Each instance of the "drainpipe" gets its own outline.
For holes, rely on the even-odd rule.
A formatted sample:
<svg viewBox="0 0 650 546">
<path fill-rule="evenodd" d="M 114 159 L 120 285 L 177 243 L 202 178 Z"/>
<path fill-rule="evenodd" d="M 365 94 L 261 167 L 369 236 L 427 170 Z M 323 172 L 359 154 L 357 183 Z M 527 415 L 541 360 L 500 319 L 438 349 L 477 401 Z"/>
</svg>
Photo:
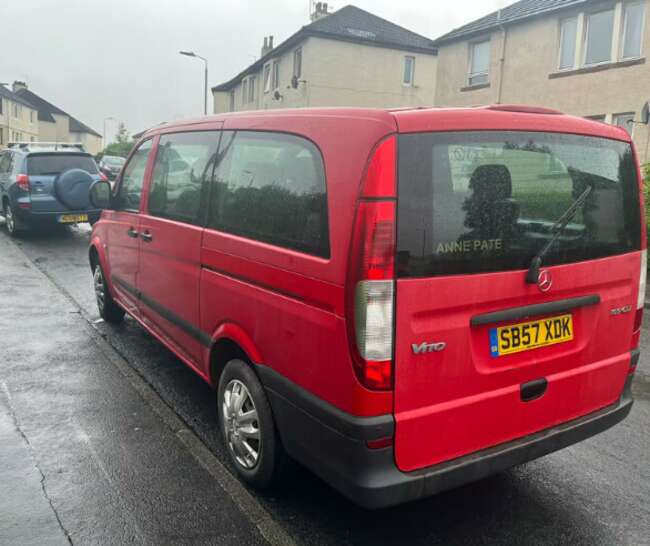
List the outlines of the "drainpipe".
<svg viewBox="0 0 650 546">
<path fill-rule="evenodd" d="M 506 28 L 502 23 L 499 28 L 501 29 L 503 35 L 502 42 L 502 48 L 501 55 L 499 61 L 499 79 L 497 89 L 497 94 L 496 103 L 499 104 L 502 102 L 503 80 L 504 69 L 507 40 L 507 36 L 508 37 Z M 498 15 L 498 20 L 501 21 L 501 10 L 499 10 Z"/>
</svg>

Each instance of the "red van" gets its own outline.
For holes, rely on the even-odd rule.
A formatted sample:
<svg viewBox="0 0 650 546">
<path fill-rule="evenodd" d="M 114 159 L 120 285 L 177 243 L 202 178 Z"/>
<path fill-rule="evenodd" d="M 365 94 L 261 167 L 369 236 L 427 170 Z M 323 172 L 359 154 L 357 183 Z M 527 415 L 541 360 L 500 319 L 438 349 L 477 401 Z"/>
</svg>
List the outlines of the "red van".
<svg viewBox="0 0 650 546">
<path fill-rule="evenodd" d="M 107 322 L 119 322 L 127 312 L 215 389 L 220 425 L 233 465 L 245 482 L 267 488 L 277 477 L 286 455 L 302 463 L 356 503 L 374 509 L 431 495 L 547 454 L 596 434 L 627 417 L 632 404 L 630 384 L 636 366 L 646 278 L 646 243 L 638 162 L 628 134 L 619 128 L 542 109 L 502 105 L 467 109 L 308 109 L 221 115 L 156 127 L 141 138 L 120 174 L 114 192 L 106 182 L 96 182 L 90 193 L 94 204 L 105 209 L 91 236 L 90 257 L 100 314 Z"/>
</svg>

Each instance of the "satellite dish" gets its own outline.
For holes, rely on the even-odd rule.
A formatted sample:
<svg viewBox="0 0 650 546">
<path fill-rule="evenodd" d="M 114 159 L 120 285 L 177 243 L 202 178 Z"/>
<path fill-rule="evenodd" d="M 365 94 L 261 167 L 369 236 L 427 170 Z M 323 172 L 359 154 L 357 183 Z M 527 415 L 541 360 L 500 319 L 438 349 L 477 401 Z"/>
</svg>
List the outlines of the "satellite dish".
<svg viewBox="0 0 650 546">
<path fill-rule="evenodd" d="M 648 125 L 650 122 L 650 103 L 646 102 L 642 110 L 641 115 L 641 119 L 642 123 Z"/>
</svg>

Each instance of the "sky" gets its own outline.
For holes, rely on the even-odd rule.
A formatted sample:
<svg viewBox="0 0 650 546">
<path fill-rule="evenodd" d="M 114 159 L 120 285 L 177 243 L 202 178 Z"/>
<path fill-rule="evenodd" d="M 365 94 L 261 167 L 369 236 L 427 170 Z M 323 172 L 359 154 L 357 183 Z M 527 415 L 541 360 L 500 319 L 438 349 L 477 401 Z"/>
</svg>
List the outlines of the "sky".
<svg viewBox="0 0 650 546">
<path fill-rule="evenodd" d="M 105 123 L 108 140 L 113 138 L 119 122 L 123 122 L 130 132 L 137 132 L 159 123 L 203 114 L 203 62 L 179 55 L 179 50 L 192 50 L 209 60 L 209 87 L 228 80 L 259 57 L 264 36 L 273 34 L 277 45 L 309 22 L 309 0 L 22 0 L 15 2 L 0 0 L 0 21 L 3 46 L 0 52 L 0 82 L 26 81 L 30 89 L 102 134 Z M 468 22 L 512 3 L 507 0 L 344 0 L 329 3 L 335 10 L 350 3 L 432 39 Z M 213 108 L 209 93 L 208 112 Z"/>
</svg>

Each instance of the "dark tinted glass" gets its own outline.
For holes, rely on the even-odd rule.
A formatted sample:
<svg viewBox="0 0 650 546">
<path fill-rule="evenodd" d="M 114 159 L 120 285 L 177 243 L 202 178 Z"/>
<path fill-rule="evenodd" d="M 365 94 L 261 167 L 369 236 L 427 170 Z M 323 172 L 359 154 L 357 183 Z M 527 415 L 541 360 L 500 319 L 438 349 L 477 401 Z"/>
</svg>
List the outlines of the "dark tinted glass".
<svg viewBox="0 0 650 546">
<path fill-rule="evenodd" d="M 399 142 L 398 242 L 398 275 L 403 276 L 429 276 L 511 270 L 528 268 L 530 261 L 552 236 L 552 227 L 589 184 L 592 191 L 583 207 L 568 225 L 544 259 L 545 265 L 562 264 L 619 254 L 640 249 L 640 218 L 637 173 L 630 146 L 618 141 L 562 134 L 513 132 L 467 132 L 402 135 Z"/>
<path fill-rule="evenodd" d="M 122 174 L 121 182 L 116 199 L 116 209 L 123 210 L 135 211 L 139 210 L 145 174 L 149 155 L 152 148 L 152 140 L 147 140 L 140 145 L 123 169 Z"/>
<path fill-rule="evenodd" d="M 95 161 L 91 156 L 76 154 L 59 154 L 37 154 L 28 156 L 27 161 L 27 175 L 56 175 L 61 173 L 70 169 L 81 169 L 95 175 L 98 171 Z"/>
<path fill-rule="evenodd" d="M 209 225 L 213 228 L 280 246 L 324 257 L 329 257 L 327 201 L 324 169 L 321 154 L 311 142 L 295 136 L 275 133 L 249 132 L 224 132 L 219 154 L 219 163 L 215 173 L 211 201 Z"/>
<path fill-rule="evenodd" d="M 157 151 L 148 203 L 150 214 L 191 223 L 199 223 L 199 213 L 202 200 L 203 181 L 211 178 L 214 162 L 219 140 L 219 132 L 189 132 L 161 136 Z"/>
</svg>

